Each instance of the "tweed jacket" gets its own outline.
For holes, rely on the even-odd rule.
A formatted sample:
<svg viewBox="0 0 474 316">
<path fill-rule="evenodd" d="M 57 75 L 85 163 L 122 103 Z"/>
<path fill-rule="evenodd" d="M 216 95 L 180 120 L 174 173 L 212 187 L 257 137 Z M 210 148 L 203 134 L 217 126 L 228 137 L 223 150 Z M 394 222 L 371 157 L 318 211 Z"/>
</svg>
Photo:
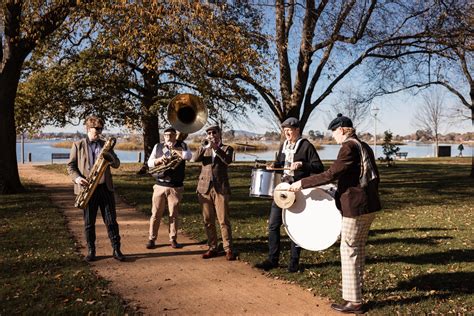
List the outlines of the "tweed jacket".
<svg viewBox="0 0 474 316">
<path fill-rule="evenodd" d="M 232 162 L 234 150 L 231 146 L 221 145 L 217 152 L 216 156 L 214 158 L 214 163 L 212 160 L 212 148 L 205 148 L 201 147 L 194 153 L 193 161 L 202 163 L 201 172 L 199 176 L 197 188 L 197 192 L 203 194 L 207 194 L 209 191 L 212 183 L 216 191 L 221 194 L 230 195 L 231 192 L 228 175 L 228 165 Z"/>
<path fill-rule="evenodd" d="M 338 179 L 336 195 L 336 205 L 344 217 L 354 217 L 380 210 L 381 206 L 378 189 L 379 181 L 379 174 L 377 169 L 373 152 L 369 145 L 359 141 L 367 152 L 372 165 L 377 176 L 374 180 L 370 181 L 366 187 L 362 188 L 360 184 L 361 168 L 361 155 L 357 143 L 345 140 L 342 144 L 336 160 L 329 169 L 322 173 L 303 178 L 301 182 L 303 188 L 313 187 L 329 183 Z M 355 136 L 354 139 L 358 140 Z"/>
<path fill-rule="evenodd" d="M 67 170 L 70 177 L 74 183 L 74 193 L 79 194 L 81 190 L 81 186 L 75 182 L 75 178 L 80 177 L 87 178 L 92 168 L 89 162 L 89 149 L 88 142 L 86 138 L 85 138 L 73 143 L 70 153 L 70 158 L 67 165 Z M 113 183 L 110 168 L 108 165 L 104 175 L 106 185 L 109 191 L 114 191 Z M 114 159 L 111 165 L 114 168 L 118 168 L 120 165 L 120 161 L 112 149 L 111 153 Z M 99 139 L 99 142 L 102 148 L 105 143 L 104 141 Z"/>
</svg>

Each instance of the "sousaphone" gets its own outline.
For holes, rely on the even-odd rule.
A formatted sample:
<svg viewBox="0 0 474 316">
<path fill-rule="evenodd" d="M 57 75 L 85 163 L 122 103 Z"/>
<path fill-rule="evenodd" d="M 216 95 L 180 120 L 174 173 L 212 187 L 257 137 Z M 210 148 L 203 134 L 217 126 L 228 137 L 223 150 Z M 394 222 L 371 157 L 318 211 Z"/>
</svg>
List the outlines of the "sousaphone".
<svg viewBox="0 0 474 316">
<path fill-rule="evenodd" d="M 202 128 L 206 124 L 208 116 L 208 111 L 201 98 L 195 95 L 189 94 L 179 94 L 172 99 L 167 109 L 167 118 L 172 127 L 181 133 L 186 134 L 194 133 Z"/>
</svg>

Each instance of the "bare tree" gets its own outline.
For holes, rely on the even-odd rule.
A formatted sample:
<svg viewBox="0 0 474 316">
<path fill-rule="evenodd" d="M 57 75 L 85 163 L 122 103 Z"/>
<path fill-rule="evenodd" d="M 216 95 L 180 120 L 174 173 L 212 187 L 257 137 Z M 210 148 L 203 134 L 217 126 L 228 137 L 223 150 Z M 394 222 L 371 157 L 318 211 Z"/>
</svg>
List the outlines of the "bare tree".
<svg viewBox="0 0 474 316">
<path fill-rule="evenodd" d="M 435 149 L 434 156 L 437 157 L 438 153 L 439 136 L 441 131 L 441 129 L 444 124 L 446 116 L 445 112 L 447 107 L 445 106 L 444 97 L 441 92 L 435 90 L 430 93 L 428 91 L 423 94 L 424 103 L 417 109 L 413 122 L 414 125 L 419 128 L 432 131 L 435 142 Z"/>
<path fill-rule="evenodd" d="M 368 117 L 370 117 L 371 102 L 366 100 L 364 96 L 357 92 L 355 88 L 351 87 L 339 93 L 340 97 L 339 96 L 338 101 L 333 103 L 331 109 L 327 115 L 328 122 L 336 117 L 337 113 L 341 113 L 350 118 L 354 124 L 354 128 L 359 129 L 366 122 Z"/>
<path fill-rule="evenodd" d="M 370 70 L 374 71 L 369 81 L 377 84 L 376 91 L 373 95 L 384 95 L 409 90 L 415 93 L 430 86 L 437 86 L 443 88 L 458 99 L 458 104 L 454 111 L 448 116 L 469 119 L 474 125 L 474 70 L 473 66 L 474 56 L 474 2 L 470 0 L 450 1 L 426 1 L 424 12 L 412 21 L 413 25 L 424 30 L 425 36 L 407 41 L 403 46 L 397 45 L 392 49 L 384 54 L 384 58 L 371 65 Z M 401 56 L 398 50 L 416 47 L 415 53 Z M 474 177 L 474 157 L 472 160 L 470 177 Z"/>
<path fill-rule="evenodd" d="M 270 56 L 276 59 L 273 63 L 277 87 L 270 86 L 274 81 L 260 81 L 244 73 L 229 74 L 226 78 L 244 80 L 254 87 L 279 121 L 283 121 L 288 117 L 299 117 L 303 129 L 314 110 L 325 102 L 342 81 L 350 77 L 359 66 L 369 59 L 390 59 L 395 60 L 421 52 L 415 43 L 429 41 L 431 35 L 427 30 L 412 22 L 426 14 L 430 7 L 436 4 L 437 0 L 413 3 L 401 0 L 370 0 L 360 1 L 324 0 L 317 2 L 313 0 L 302 2 L 291 0 L 277 0 L 274 7 L 268 8 L 275 13 L 275 32 L 271 39 L 275 54 Z M 436 21 L 440 16 L 434 15 L 429 18 Z M 220 69 L 214 69 L 213 73 L 217 75 Z"/>
</svg>

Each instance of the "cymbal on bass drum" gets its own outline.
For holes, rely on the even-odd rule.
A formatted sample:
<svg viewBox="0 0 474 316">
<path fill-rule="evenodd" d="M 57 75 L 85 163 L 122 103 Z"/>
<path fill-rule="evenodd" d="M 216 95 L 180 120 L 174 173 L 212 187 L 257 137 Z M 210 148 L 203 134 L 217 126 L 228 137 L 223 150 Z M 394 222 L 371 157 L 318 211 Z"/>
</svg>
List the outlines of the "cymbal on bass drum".
<svg viewBox="0 0 474 316">
<path fill-rule="evenodd" d="M 286 209 L 292 206 L 295 202 L 296 195 L 295 192 L 288 191 L 290 184 L 285 182 L 282 182 L 275 187 L 273 195 L 274 201 L 277 206 L 283 209 Z"/>
</svg>

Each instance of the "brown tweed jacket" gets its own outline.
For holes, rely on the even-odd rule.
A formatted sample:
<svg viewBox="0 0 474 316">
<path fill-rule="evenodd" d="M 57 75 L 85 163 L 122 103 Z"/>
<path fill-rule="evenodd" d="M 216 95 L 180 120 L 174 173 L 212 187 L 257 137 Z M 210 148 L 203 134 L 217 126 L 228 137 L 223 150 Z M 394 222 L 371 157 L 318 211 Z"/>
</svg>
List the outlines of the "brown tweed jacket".
<svg viewBox="0 0 474 316">
<path fill-rule="evenodd" d="M 202 162 L 202 166 L 198 181 L 197 192 L 202 194 L 206 194 L 208 193 L 212 183 L 217 193 L 230 195 L 231 193 L 228 175 L 228 165 L 232 162 L 234 149 L 230 146 L 222 145 L 219 149 L 213 163 L 212 158 L 212 148 L 205 149 L 201 147 L 194 153 L 193 161 L 198 162 Z"/>
<path fill-rule="evenodd" d="M 90 172 L 92 168 L 89 163 L 89 147 L 86 138 L 85 138 L 73 143 L 70 153 L 70 158 L 67 165 L 67 170 L 70 177 L 74 183 L 74 194 L 79 194 L 81 189 L 80 185 L 74 182 L 76 178 L 80 176 L 86 178 L 88 177 Z M 114 191 L 113 183 L 110 169 L 110 165 L 105 172 L 105 182 L 109 191 Z M 114 158 L 114 160 L 111 165 L 114 168 L 118 168 L 120 165 L 120 161 L 112 149 L 111 153 Z M 103 140 L 98 140 L 103 148 L 105 142 Z"/>
<path fill-rule="evenodd" d="M 354 217 L 380 210 L 381 206 L 378 189 L 379 181 L 379 176 L 373 152 L 371 148 L 365 142 L 360 142 L 368 154 L 377 175 L 377 178 L 369 182 L 366 188 L 362 188 L 360 184 L 359 178 L 361 174 L 361 157 L 357 144 L 351 141 L 343 142 L 336 161 L 331 165 L 329 169 L 322 173 L 314 175 L 301 179 L 302 187 L 305 188 L 313 187 L 329 183 L 338 179 L 336 195 L 336 205 L 344 217 Z"/>
</svg>

